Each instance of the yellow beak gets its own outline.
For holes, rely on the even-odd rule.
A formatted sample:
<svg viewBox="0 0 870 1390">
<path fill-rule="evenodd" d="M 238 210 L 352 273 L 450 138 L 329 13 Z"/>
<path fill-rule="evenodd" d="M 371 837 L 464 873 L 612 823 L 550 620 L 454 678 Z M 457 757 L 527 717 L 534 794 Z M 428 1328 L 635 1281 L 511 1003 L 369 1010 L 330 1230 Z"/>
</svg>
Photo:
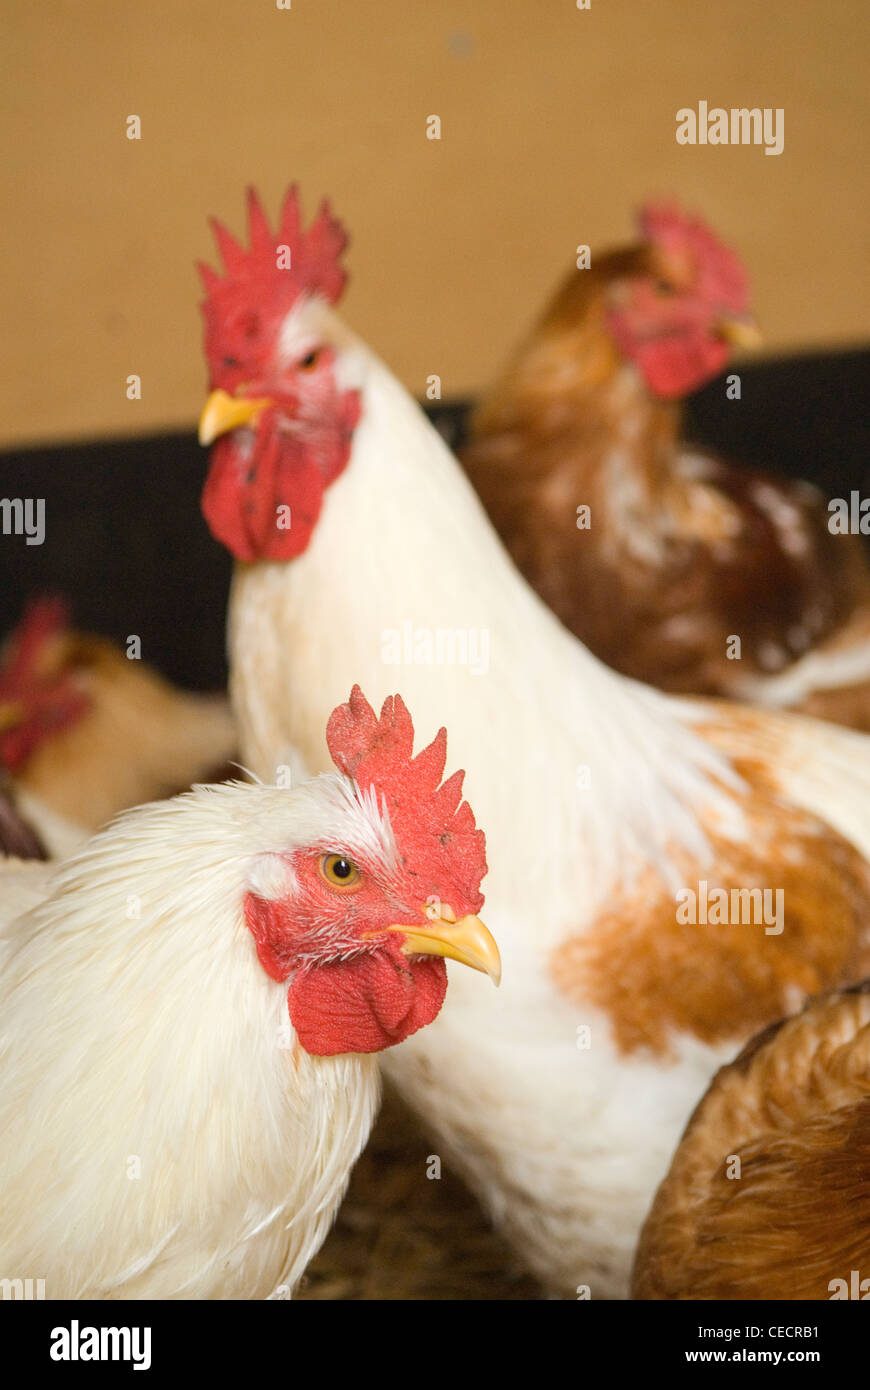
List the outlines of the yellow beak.
<svg viewBox="0 0 870 1390">
<path fill-rule="evenodd" d="M 750 315 L 738 317 L 726 317 L 720 320 L 717 326 L 718 335 L 736 350 L 751 352 L 759 350 L 764 340 L 760 329 L 754 318 Z"/>
<path fill-rule="evenodd" d="M 218 437 L 238 427 L 252 423 L 261 412 L 273 402 L 268 398 L 233 397 L 220 388 L 210 394 L 201 415 L 199 423 L 199 441 L 201 445 L 208 446 Z"/>
<path fill-rule="evenodd" d="M 501 961 L 496 941 L 478 916 L 468 915 L 457 921 L 449 906 L 442 904 L 440 917 L 434 921 L 431 928 L 403 925 L 391 925 L 385 930 L 404 933 L 406 939 L 402 945 L 402 952 L 409 955 L 430 954 L 453 959 L 485 973 L 498 985 L 501 979 Z"/>
</svg>

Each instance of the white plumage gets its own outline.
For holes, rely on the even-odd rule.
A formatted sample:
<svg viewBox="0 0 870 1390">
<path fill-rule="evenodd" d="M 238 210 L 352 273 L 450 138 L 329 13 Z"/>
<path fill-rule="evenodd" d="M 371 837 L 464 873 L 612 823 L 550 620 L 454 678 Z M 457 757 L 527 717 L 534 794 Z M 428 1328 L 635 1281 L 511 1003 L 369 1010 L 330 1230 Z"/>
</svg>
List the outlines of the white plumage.
<svg viewBox="0 0 870 1390">
<path fill-rule="evenodd" d="M 30 909 L 3 925 L 2 1018 L 0 1025 L 0 1278 L 44 1278 L 48 1298 L 261 1298 L 296 1281 L 326 1232 L 371 1124 L 379 1096 L 374 1056 L 313 1057 L 298 1046 L 287 1014 L 287 986 L 265 975 L 242 913 L 247 887 L 266 894 L 273 856 L 323 841 L 364 849 L 378 833 L 370 808 L 348 792 L 348 780 L 333 774 L 292 790 L 237 785 L 206 788 L 127 813 L 56 870 L 9 862 L 2 876 L 4 905 Z"/>
<path fill-rule="evenodd" d="M 241 726 L 243 759 L 266 778 L 292 743 L 315 768 L 325 767 L 324 715 L 353 679 L 378 698 L 397 687 L 405 695 L 426 738 L 443 722 L 451 729 L 451 753 L 466 770 L 468 795 L 487 830 L 489 916 L 504 951 L 504 986 L 498 998 L 456 980 L 449 1012 L 385 1060 L 388 1070 L 543 1280 L 565 1293 L 589 1284 L 594 1298 L 623 1295 L 639 1225 L 689 1112 L 710 1077 L 746 1035 L 736 1019 L 733 1039 L 714 1047 L 687 1033 L 673 1035 L 670 1058 L 619 1050 L 609 1015 L 593 1002 L 579 1006 L 555 987 L 550 971 L 553 953 L 626 903 L 628 890 L 647 869 L 673 889 L 686 881 L 686 862 L 715 875 L 714 839 L 750 848 L 759 830 L 746 822 L 746 787 L 732 763 L 737 753 L 763 761 L 777 796 L 828 820 L 866 855 L 870 852 L 870 758 L 865 740 L 829 726 L 739 711 L 718 724 L 720 706 L 676 701 L 610 673 L 562 628 L 514 570 L 452 455 L 390 373 L 322 302 L 302 298 L 280 332 L 283 358 L 313 342 L 335 349 L 338 383 L 361 392 L 362 407 L 348 466 L 329 489 L 308 547 L 293 561 L 237 565 L 230 611 L 232 695 Z M 387 638 L 407 621 L 427 631 L 488 632 L 489 668 L 485 675 L 458 664 L 386 664 Z M 577 1027 L 591 1026 L 592 1047 L 577 1048 Z"/>
</svg>

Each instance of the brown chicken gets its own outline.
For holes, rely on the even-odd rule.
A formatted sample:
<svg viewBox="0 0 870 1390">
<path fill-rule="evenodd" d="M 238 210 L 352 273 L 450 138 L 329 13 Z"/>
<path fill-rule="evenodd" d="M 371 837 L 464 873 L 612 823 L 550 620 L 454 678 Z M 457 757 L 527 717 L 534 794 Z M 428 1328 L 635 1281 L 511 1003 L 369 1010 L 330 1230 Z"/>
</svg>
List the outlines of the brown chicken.
<svg viewBox="0 0 870 1390">
<path fill-rule="evenodd" d="M 659 1189 L 641 1235 L 633 1277 L 633 1298 L 657 1300 L 870 1298 L 870 980 L 859 985 L 812 1000 L 798 1016 L 767 1028 L 718 1074 L 691 1119 L 669 1171 Z"/>
<path fill-rule="evenodd" d="M 235 730 L 225 699 L 179 691 L 141 661 L 127 658 L 110 640 L 70 629 L 64 604 L 59 599 L 43 598 L 32 604 L 0 654 L 0 767 L 6 771 L 15 807 L 52 853 L 62 854 L 121 809 L 181 791 L 224 770 L 235 749 Z M 7 819 L 12 816 L 10 800 L 6 799 Z M 6 852 L 22 853 L 11 843 Z"/>
<path fill-rule="evenodd" d="M 681 399 L 727 367 L 734 345 L 749 345 L 757 333 L 748 314 L 748 283 L 738 258 L 702 223 L 671 207 L 648 207 L 642 214 L 639 244 L 595 258 L 590 269 L 574 269 L 475 415 L 463 463 L 518 567 L 567 626 L 604 661 L 625 674 L 676 692 L 726 695 L 870 728 L 870 572 L 859 536 L 831 534 L 824 499 L 813 487 L 764 475 L 686 445 L 681 432 Z"/>
</svg>

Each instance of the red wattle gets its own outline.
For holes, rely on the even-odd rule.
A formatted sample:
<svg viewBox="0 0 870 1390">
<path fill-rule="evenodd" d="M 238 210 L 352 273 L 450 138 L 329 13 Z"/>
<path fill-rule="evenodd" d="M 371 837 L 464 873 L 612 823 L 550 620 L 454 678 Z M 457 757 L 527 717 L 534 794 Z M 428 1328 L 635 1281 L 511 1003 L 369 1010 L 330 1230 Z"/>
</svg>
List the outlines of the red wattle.
<svg viewBox="0 0 870 1390">
<path fill-rule="evenodd" d="M 401 1041 L 436 1018 L 445 997 L 447 981 L 445 961 L 438 957 L 406 957 L 401 948 L 403 938 L 393 934 L 371 949 L 349 958 L 298 966 L 299 943 L 294 941 L 292 904 L 285 900 L 264 899 L 249 891 L 244 900 L 245 919 L 255 941 L 258 958 L 263 969 L 273 980 L 284 981 L 295 969 L 296 973 L 288 992 L 288 1010 L 300 1043 L 309 1053 L 319 1055 L 379 1051 Z"/>
<path fill-rule="evenodd" d="M 643 344 L 630 353 L 643 375 L 651 391 L 663 399 L 672 400 L 679 399 L 697 390 L 724 370 L 732 352 L 727 344 L 711 338 L 676 338 L 654 340 Z"/>
<path fill-rule="evenodd" d="M 305 550 L 322 506 L 324 484 L 315 462 L 304 449 L 287 445 L 274 431 L 258 437 L 249 461 L 244 462 L 230 435 L 216 441 L 202 499 L 203 514 L 214 537 L 228 548 L 237 560 L 252 563 L 262 559 L 287 560 L 294 558 Z M 289 508 L 289 527 L 279 524 L 279 507 Z"/>
<path fill-rule="evenodd" d="M 252 563 L 261 560 L 288 561 L 305 552 L 321 512 L 326 489 L 340 475 L 349 461 L 353 432 L 360 415 L 359 393 L 347 390 L 341 398 L 335 429 L 314 441 L 288 435 L 276 427 L 276 412 L 268 409 L 259 417 L 252 449 L 245 457 L 232 432 L 220 437 L 213 446 L 210 467 L 202 495 L 202 510 L 213 536 L 241 562 Z"/>
<path fill-rule="evenodd" d="M 311 1054 L 371 1053 L 395 1045 L 437 1017 L 445 995 L 447 980 L 445 961 L 438 957 L 410 959 L 402 954 L 396 942 L 348 960 L 317 965 L 298 972 L 287 995 L 290 1017 L 301 1045 Z"/>
</svg>

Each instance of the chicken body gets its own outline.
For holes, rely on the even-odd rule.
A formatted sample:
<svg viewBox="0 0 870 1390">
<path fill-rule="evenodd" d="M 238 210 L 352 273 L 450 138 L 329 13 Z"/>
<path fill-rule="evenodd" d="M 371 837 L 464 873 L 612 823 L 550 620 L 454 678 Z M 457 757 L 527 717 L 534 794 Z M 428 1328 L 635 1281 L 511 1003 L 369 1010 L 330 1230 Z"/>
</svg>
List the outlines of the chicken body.
<svg viewBox="0 0 870 1390">
<path fill-rule="evenodd" d="M 6 927 L 0 1055 L 0 1189 L 0 1263 L 4 1276 L 45 1278 L 48 1298 L 262 1298 L 296 1281 L 327 1230 L 377 1107 L 378 1083 L 374 1057 L 313 1058 L 296 1045 L 287 1021 L 286 990 L 261 971 L 242 914 L 243 869 L 270 845 L 283 847 L 313 830 L 311 796 L 296 806 L 286 793 L 230 786 L 134 812 L 104 832 L 58 871 L 45 902 Z"/>
<path fill-rule="evenodd" d="M 632 1296 L 643 1299 L 819 1299 L 868 1297 L 870 1260 L 870 982 L 812 1000 L 798 1016 L 770 1026 L 718 1075 L 694 1113 L 645 1224 L 635 1262 Z"/>
<path fill-rule="evenodd" d="M 740 1009 L 713 1039 L 673 1026 L 666 1049 L 621 1045 L 601 992 L 585 987 L 582 950 L 572 973 L 558 969 L 568 946 L 624 914 L 626 940 L 638 909 L 631 876 L 652 871 L 653 896 L 661 896 L 661 876 L 674 887 L 715 877 L 723 855 L 710 836 L 721 822 L 738 853 L 755 832 L 730 759 L 764 762 L 779 795 L 829 819 L 870 855 L 870 750 L 859 736 L 779 717 L 730 716 L 717 728 L 717 710 L 674 704 L 607 671 L 565 632 L 514 572 L 442 442 L 380 365 L 370 361 L 365 413 L 346 474 L 337 482 L 308 551 L 292 564 L 244 567 L 236 573 L 231 604 L 232 691 L 247 765 L 270 777 L 288 745 L 297 745 L 316 768 L 324 765 L 321 720 L 333 693 L 356 671 L 379 694 L 393 678 L 381 659 L 385 633 L 415 630 L 489 633 L 489 671 L 480 675 L 458 665 L 403 664 L 402 679 L 429 728 L 443 708 L 488 828 L 490 914 L 497 926 L 506 972 L 499 999 L 479 999 L 458 980 L 449 1016 L 385 1061 L 387 1071 L 428 1122 L 540 1279 L 566 1295 L 587 1284 L 598 1297 L 624 1296 L 637 1231 L 688 1114 L 710 1075 L 765 1016 Z M 738 964 L 751 1009 L 760 1007 L 754 974 L 777 976 L 777 941 L 758 933 L 756 958 Z M 655 997 L 667 988 L 656 965 L 655 929 L 637 944 L 636 988 Z M 801 967 L 809 988 L 870 962 L 866 935 L 853 968 L 848 957 L 829 965 L 810 959 Z M 708 943 L 697 928 L 680 944 L 690 972 L 732 971 L 730 960 L 706 960 Z M 779 883 L 776 809 L 762 830 L 770 854 L 762 883 Z M 797 987 L 784 979 L 769 1008 L 781 1012 Z M 341 641 L 314 641 L 341 613 Z M 378 544 L 373 547 L 360 517 L 378 515 Z"/>
<path fill-rule="evenodd" d="M 287 1296 L 327 1231 L 373 1119 L 380 1091 L 374 1051 L 433 1017 L 444 989 L 421 1014 L 415 1001 L 433 971 L 437 986 L 443 953 L 438 925 L 421 916 L 411 958 L 399 944 L 418 916 L 399 886 L 395 833 L 374 794 L 333 773 L 292 790 L 234 784 L 205 788 L 125 814 L 51 875 L 48 865 L 7 863 L 0 874 L 0 893 L 12 904 L 2 926 L 2 1020 L 0 1030 L 0 1268 L 4 1278 L 44 1278 L 48 1298 L 258 1298 Z M 352 856 L 364 901 L 324 880 L 322 849 Z M 352 1043 L 352 1028 L 377 1030 L 377 1039 Z M 403 1025 L 395 991 L 403 1007 L 417 1010 L 413 1024 Z M 430 884 L 448 901 L 443 874 Z M 465 917 L 446 933 L 459 940 Z"/>
<path fill-rule="evenodd" d="M 207 506 L 215 532 L 246 528 L 248 513 L 233 490 L 242 476 L 261 489 L 265 558 L 236 565 L 230 608 L 231 689 L 246 763 L 267 778 L 295 745 L 314 768 L 324 767 L 323 712 L 351 675 L 383 693 L 396 665 L 427 733 L 444 717 L 468 775 L 469 794 L 488 829 L 488 905 L 504 955 L 504 984 L 497 998 L 481 998 L 456 980 L 449 1013 L 384 1060 L 390 1074 L 539 1278 L 566 1296 L 585 1286 L 597 1297 L 624 1296 L 639 1227 L 692 1106 L 717 1068 L 758 1028 L 813 990 L 858 977 L 870 960 L 870 748 L 861 736 L 821 724 L 714 704 L 676 701 L 608 671 L 557 621 L 512 565 L 454 457 L 392 375 L 317 296 L 302 296 L 277 319 L 278 359 L 263 358 L 234 398 L 212 399 L 203 418 L 211 438 L 217 409 L 229 413 L 226 481 L 215 475 Z M 322 403 L 306 393 L 312 351 L 360 406 L 345 465 L 326 490 L 308 535 L 283 538 L 269 527 L 269 502 L 293 499 L 302 459 L 275 494 L 268 491 L 282 438 L 316 455 L 329 419 Z M 739 886 L 787 884 L 785 930 L 736 924 L 723 931 L 677 923 L 675 892 L 702 879 Z M 289 433 L 275 436 L 268 414 L 253 422 L 248 401 L 280 390 Z"/>
<path fill-rule="evenodd" d="M 730 352 L 724 334 L 740 329 L 743 291 L 703 284 L 703 272 L 686 273 L 685 261 L 730 258 L 715 242 L 674 214 L 673 244 L 651 241 L 596 257 L 591 269 L 573 271 L 475 414 L 463 464 L 517 566 L 557 615 L 589 648 L 616 670 L 671 691 L 736 698 L 791 709 L 870 729 L 870 569 L 860 536 L 831 534 L 825 501 L 816 488 L 751 469 L 690 446 L 682 436 L 682 408 L 674 392 L 647 374 L 656 353 L 684 352 L 682 395 L 721 371 Z M 628 328 L 618 331 L 624 298 L 645 296 Z"/>
</svg>

